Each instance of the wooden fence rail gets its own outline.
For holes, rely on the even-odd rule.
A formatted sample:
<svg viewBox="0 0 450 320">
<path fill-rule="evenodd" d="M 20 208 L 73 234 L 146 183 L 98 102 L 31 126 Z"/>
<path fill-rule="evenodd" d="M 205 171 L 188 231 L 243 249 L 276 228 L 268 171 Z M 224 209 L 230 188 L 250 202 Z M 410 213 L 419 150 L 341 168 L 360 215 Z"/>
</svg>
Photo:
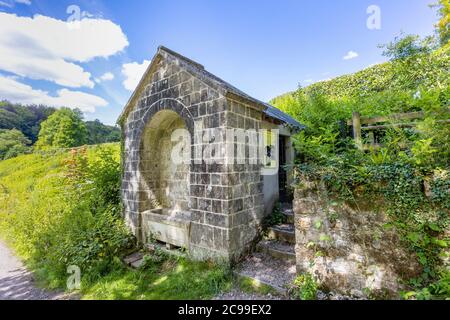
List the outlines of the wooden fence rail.
<svg viewBox="0 0 450 320">
<path fill-rule="evenodd" d="M 415 127 L 418 123 L 411 120 L 423 119 L 425 116 L 425 112 L 419 111 L 421 112 L 416 112 L 392 114 L 387 116 L 369 117 L 361 117 L 360 112 L 353 112 L 352 119 L 347 121 L 346 124 L 352 127 L 353 133 L 353 138 L 357 147 L 363 150 L 380 147 L 380 145 L 375 143 L 375 138 L 374 131 L 396 127 L 400 128 L 409 127 Z M 362 131 L 367 131 L 368 133 L 370 144 L 363 144 L 362 139 Z M 391 123 L 394 121 L 400 121 L 408 120 L 412 122 L 396 123 Z M 450 118 L 445 120 L 438 120 L 441 122 L 450 123 Z M 379 123 L 391 122 L 386 124 L 381 124 Z M 450 109 L 448 109 L 449 113 Z"/>
</svg>

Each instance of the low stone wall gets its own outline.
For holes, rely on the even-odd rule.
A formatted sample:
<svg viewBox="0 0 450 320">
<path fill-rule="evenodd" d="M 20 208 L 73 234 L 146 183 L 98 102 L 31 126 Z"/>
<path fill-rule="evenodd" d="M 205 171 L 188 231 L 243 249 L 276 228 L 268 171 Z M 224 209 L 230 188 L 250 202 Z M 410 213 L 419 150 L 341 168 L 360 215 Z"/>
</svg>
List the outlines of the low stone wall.
<svg viewBox="0 0 450 320">
<path fill-rule="evenodd" d="M 296 234 L 296 260 L 298 273 L 308 272 L 313 274 L 323 289 L 350 296 L 367 298 L 372 297 L 398 299 L 398 292 L 403 289 L 403 280 L 418 276 L 422 270 L 414 255 L 403 247 L 398 234 L 394 228 L 387 228 L 388 218 L 382 211 L 377 210 L 376 200 L 366 201 L 358 201 L 357 207 L 344 203 L 335 201 L 327 196 L 327 192 L 321 184 L 316 182 L 304 182 L 295 192 L 294 206 Z"/>
</svg>

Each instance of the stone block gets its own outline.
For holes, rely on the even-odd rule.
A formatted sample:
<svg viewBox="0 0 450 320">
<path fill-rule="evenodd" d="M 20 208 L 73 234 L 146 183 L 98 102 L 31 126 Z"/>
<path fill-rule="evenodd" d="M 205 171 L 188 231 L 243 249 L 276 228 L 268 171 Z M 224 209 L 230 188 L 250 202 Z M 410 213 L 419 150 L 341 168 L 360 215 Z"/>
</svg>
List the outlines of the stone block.
<svg viewBox="0 0 450 320">
<path fill-rule="evenodd" d="M 314 198 L 310 197 L 306 198 L 295 198 L 293 202 L 293 205 L 295 214 L 313 214 L 317 213 L 318 209 L 317 202 L 319 201 Z"/>
<path fill-rule="evenodd" d="M 191 225 L 190 236 L 190 240 L 191 244 L 208 248 L 208 247 L 213 248 L 214 248 L 213 243 L 214 245 L 214 227 L 207 225 L 195 223 L 193 222 Z"/>
<path fill-rule="evenodd" d="M 229 226 L 229 216 L 227 215 L 222 214 L 206 213 L 205 216 L 205 224 L 206 224 L 222 228 L 228 228 Z"/>
</svg>

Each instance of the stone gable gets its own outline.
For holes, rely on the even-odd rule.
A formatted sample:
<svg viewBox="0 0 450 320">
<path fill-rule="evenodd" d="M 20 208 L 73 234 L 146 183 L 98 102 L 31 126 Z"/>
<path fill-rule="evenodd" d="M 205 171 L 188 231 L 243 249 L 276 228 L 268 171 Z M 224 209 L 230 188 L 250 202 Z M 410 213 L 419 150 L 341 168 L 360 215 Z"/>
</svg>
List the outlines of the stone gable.
<svg viewBox="0 0 450 320">
<path fill-rule="evenodd" d="M 122 118 L 124 140 L 123 153 L 123 172 L 122 193 L 125 218 L 138 239 L 144 243 L 155 239 L 185 247 L 194 258 L 220 258 L 232 260 L 247 250 L 258 235 L 259 225 L 264 213 L 263 198 L 263 181 L 260 171 L 261 167 L 250 142 L 227 138 L 226 130 L 260 130 L 263 114 L 254 105 L 228 97 L 221 88 L 201 79 L 185 62 L 161 50 L 158 59 L 154 62 L 134 95 L 133 102 Z M 191 159 L 189 163 L 175 166 L 169 162 L 170 150 L 173 146 L 170 137 L 175 130 L 185 128 L 190 134 Z M 239 162 L 229 156 L 239 150 L 242 157 Z"/>
</svg>

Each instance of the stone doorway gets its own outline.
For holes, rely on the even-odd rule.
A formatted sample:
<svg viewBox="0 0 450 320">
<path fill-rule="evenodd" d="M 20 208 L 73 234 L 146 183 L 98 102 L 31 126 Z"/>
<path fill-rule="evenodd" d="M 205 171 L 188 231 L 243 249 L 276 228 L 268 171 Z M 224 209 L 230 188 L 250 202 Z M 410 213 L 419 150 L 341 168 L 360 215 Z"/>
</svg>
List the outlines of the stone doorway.
<svg viewBox="0 0 450 320">
<path fill-rule="evenodd" d="M 292 202 L 293 198 L 293 194 L 288 187 L 288 171 L 286 167 L 290 162 L 288 159 L 289 155 L 287 149 L 289 137 L 283 135 L 279 135 L 279 145 L 278 149 L 279 155 L 278 159 L 279 159 L 278 183 L 279 187 L 279 201 L 282 203 L 287 203 Z"/>
</svg>

